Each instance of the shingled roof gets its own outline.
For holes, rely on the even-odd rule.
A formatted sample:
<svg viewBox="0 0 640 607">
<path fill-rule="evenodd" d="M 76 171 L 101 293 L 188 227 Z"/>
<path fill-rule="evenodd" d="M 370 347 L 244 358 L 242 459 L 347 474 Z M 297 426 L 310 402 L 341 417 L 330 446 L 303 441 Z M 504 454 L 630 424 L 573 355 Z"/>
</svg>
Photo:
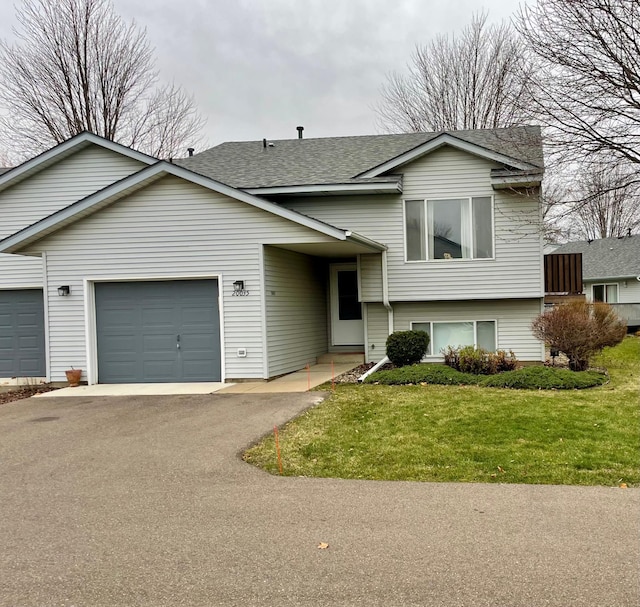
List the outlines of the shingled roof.
<svg viewBox="0 0 640 607">
<path fill-rule="evenodd" d="M 632 277 L 640 276 L 640 235 L 632 235 L 619 238 L 609 238 L 590 241 L 578 241 L 565 244 L 553 251 L 554 254 L 567 253 L 582 253 L 583 279 L 587 280 Z"/>
<path fill-rule="evenodd" d="M 360 183 L 364 181 L 357 176 L 440 136 L 446 132 L 364 136 L 271 140 L 265 149 L 261 140 L 245 142 L 227 142 L 190 157 L 173 161 L 187 169 L 237 188 L 254 188 L 329 184 Z M 540 127 L 513 127 L 504 129 L 446 131 L 450 136 L 492 152 L 498 153 L 535 167 L 543 167 Z"/>
</svg>

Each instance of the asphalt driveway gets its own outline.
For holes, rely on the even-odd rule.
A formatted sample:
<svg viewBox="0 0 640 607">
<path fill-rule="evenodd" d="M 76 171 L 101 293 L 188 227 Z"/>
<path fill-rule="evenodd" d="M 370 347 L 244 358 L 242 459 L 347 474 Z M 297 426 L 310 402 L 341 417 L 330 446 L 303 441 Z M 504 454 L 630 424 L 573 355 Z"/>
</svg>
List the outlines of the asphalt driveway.
<svg viewBox="0 0 640 607">
<path fill-rule="evenodd" d="M 640 604 L 640 489 L 497 485 L 397 483 L 272 477 L 239 461 L 238 452 L 253 440 L 312 404 L 319 394 L 296 394 L 32 399 L 0 407 L 0 605 L 13 607 L 150 606 L 334 606 L 349 605 L 635 607 Z"/>
</svg>

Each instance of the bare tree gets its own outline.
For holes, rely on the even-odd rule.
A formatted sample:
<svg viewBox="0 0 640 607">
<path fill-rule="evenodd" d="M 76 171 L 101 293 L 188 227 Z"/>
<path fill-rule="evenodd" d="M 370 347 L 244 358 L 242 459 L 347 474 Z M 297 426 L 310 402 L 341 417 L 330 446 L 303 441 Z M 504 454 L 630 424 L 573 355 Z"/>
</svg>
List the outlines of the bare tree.
<svg viewBox="0 0 640 607">
<path fill-rule="evenodd" d="M 621 236 L 638 231 L 640 227 L 640 183 L 635 175 L 634 166 L 620 164 L 612 168 L 608 163 L 594 164 L 583 168 L 577 173 L 575 187 L 577 194 L 574 199 L 566 204 L 568 210 L 567 217 L 571 239 L 596 239 Z"/>
<path fill-rule="evenodd" d="M 531 82 L 535 92 L 531 99 L 536 113 L 546 126 L 547 143 L 571 162 L 588 158 L 593 154 L 609 156 L 614 164 L 621 162 L 640 163 L 640 2 L 636 0 L 534 0 L 521 8 L 515 20 L 516 27 L 528 46 L 533 61 L 537 62 L 535 77 Z"/>
<path fill-rule="evenodd" d="M 440 35 L 424 46 L 417 46 L 408 66 L 408 74 L 391 73 L 382 89 L 382 98 L 375 109 L 381 127 L 388 132 L 413 132 L 504 127 L 525 124 L 528 120 L 530 66 L 525 59 L 521 45 L 509 23 L 487 25 L 487 13 L 473 15 L 470 25 L 463 29 L 460 35 L 451 37 Z"/>
<path fill-rule="evenodd" d="M 109 0 L 23 0 L 23 5 L 16 10 L 20 28 L 14 31 L 16 43 L 0 42 L 0 106 L 6 111 L 0 118 L 0 127 L 5 136 L 2 143 L 20 157 L 30 156 L 85 130 L 136 148 L 158 157 L 171 157 L 180 148 L 197 140 L 203 123 L 195 108 L 193 100 L 174 84 L 158 86 L 152 51 L 145 32 L 116 14 Z"/>
</svg>

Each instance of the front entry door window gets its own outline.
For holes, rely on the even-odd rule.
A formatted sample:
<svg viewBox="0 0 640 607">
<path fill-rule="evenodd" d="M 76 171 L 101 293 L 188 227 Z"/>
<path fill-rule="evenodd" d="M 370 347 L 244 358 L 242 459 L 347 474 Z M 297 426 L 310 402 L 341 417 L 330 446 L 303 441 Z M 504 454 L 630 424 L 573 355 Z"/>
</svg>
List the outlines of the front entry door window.
<svg viewBox="0 0 640 607">
<path fill-rule="evenodd" d="M 331 267 L 332 329 L 332 345 L 362 345 L 364 341 L 364 325 L 362 317 L 362 306 L 358 299 L 357 270 L 355 264 L 336 264 Z"/>
</svg>

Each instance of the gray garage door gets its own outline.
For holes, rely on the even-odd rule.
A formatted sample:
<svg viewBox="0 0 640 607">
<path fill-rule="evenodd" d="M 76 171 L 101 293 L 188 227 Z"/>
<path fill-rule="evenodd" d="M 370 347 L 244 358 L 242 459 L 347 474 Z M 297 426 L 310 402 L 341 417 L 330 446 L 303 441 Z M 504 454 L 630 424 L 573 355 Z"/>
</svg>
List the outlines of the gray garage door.
<svg viewBox="0 0 640 607">
<path fill-rule="evenodd" d="M 216 280 L 192 280 L 188 281 L 170 281 L 107 283 L 96 283 L 95 288 L 97 333 L 98 379 L 99 383 L 138 383 L 220 381 L 221 377 L 218 301 L 218 285 Z"/>
<path fill-rule="evenodd" d="M 0 377 L 4 378 L 17 377 L 42 377 L 46 376 L 45 352 L 43 293 L 38 289 L 22 290 L 0 291 Z"/>
</svg>

